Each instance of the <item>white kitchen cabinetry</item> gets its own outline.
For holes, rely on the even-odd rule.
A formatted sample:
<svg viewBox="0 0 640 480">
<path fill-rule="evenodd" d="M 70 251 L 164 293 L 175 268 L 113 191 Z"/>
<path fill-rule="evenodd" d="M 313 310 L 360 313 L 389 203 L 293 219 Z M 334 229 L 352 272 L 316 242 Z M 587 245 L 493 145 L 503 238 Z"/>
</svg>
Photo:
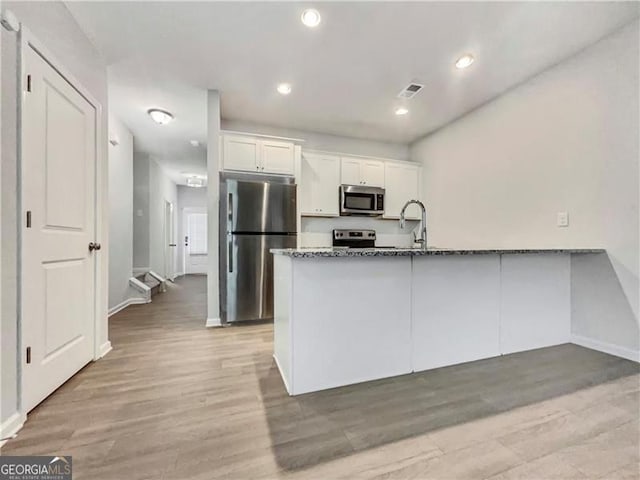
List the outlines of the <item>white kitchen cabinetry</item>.
<svg viewBox="0 0 640 480">
<path fill-rule="evenodd" d="M 294 175 L 295 165 L 294 144 L 289 142 L 257 138 L 249 136 L 237 135 L 223 135 L 223 160 L 224 170 L 232 170 L 289 175 Z"/>
<path fill-rule="evenodd" d="M 295 170 L 294 151 L 294 146 L 292 143 L 280 141 L 261 140 L 261 171 L 267 173 L 271 173 L 289 175 L 293 175 Z"/>
<path fill-rule="evenodd" d="M 349 185 L 363 185 L 384 188 L 385 182 L 385 175 L 384 162 L 378 160 L 362 159 L 343 157 L 341 160 L 341 183 Z"/>
<path fill-rule="evenodd" d="M 385 191 L 385 209 L 384 218 L 399 218 L 401 210 L 404 205 L 408 200 L 415 199 L 420 200 L 420 196 L 421 170 L 419 166 L 406 163 L 400 163 L 386 162 L 384 167 Z M 412 205 L 407 208 L 406 215 L 406 219 L 421 219 L 421 212 L 417 205 Z"/>
<path fill-rule="evenodd" d="M 339 203 L 338 196 L 340 181 L 340 158 L 335 156 L 318 154 L 309 154 L 305 153 L 302 158 L 300 188 L 301 214 L 307 216 L 339 216 Z"/>
<path fill-rule="evenodd" d="M 224 135 L 223 140 L 223 157 L 225 170 L 258 171 L 259 144 L 256 138 L 242 136 L 228 135 Z"/>
</svg>

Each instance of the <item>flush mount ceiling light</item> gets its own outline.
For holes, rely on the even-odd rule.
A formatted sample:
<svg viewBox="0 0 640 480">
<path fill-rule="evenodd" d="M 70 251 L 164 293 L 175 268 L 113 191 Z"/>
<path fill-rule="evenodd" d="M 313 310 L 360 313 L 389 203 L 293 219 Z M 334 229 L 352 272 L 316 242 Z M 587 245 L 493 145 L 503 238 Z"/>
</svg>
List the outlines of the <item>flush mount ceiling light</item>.
<svg viewBox="0 0 640 480">
<path fill-rule="evenodd" d="M 288 95 L 291 91 L 292 89 L 291 84 L 287 83 L 282 83 L 277 86 L 277 90 L 280 94 L 284 95 Z"/>
<path fill-rule="evenodd" d="M 397 107 L 394 112 L 396 114 L 394 115 L 400 116 L 405 115 L 409 113 L 409 111 L 407 108 L 403 107 Z"/>
<path fill-rule="evenodd" d="M 456 68 L 460 69 L 464 69 L 467 68 L 473 64 L 475 59 L 474 59 L 473 55 L 469 54 L 464 54 L 466 55 L 461 56 L 455 63 Z"/>
<path fill-rule="evenodd" d="M 205 181 L 206 181 L 205 177 L 197 175 L 187 176 L 186 182 L 187 186 L 196 188 L 200 188 L 205 186 Z"/>
<path fill-rule="evenodd" d="M 147 113 L 155 122 L 161 125 L 167 124 L 174 119 L 173 115 L 169 112 L 163 110 L 157 109 L 150 109 Z"/>
<path fill-rule="evenodd" d="M 320 14 L 317 10 L 313 9 L 306 9 L 301 16 L 302 23 L 306 26 L 312 28 L 316 27 L 320 24 L 321 20 Z"/>
</svg>

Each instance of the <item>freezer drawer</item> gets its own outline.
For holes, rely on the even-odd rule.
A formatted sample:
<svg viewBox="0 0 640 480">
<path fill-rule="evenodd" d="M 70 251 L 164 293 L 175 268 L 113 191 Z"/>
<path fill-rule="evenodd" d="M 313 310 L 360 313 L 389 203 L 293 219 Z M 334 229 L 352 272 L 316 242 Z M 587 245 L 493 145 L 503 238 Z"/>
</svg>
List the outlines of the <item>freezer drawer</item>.
<svg viewBox="0 0 640 480">
<path fill-rule="evenodd" d="M 221 313 L 223 322 L 237 322 L 251 320 L 273 319 L 273 256 L 269 250 L 273 248 L 296 248 L 296 235 L 284 235 L 228 234 L 226 243 L 225 252 L 221 248 L 220 262 L 222 271 L 226 272 L 226 282 L 221 282 Z"/>
</svg>

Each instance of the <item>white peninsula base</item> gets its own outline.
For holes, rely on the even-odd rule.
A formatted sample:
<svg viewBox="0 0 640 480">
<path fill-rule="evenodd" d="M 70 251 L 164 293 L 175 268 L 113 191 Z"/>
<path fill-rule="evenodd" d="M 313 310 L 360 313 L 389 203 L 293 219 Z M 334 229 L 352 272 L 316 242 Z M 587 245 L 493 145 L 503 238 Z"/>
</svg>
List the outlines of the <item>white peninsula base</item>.
<svg viewBox="0 0 640 480">
<path fill-rule="evenodd" d="M 494 356 L 569 342 L 571 337 L 570 258 L 571 253 L 600 253 L 600 250 L 556 250 L 527 252 L 497 251 L 465 251 L 457 254 L 400 250 L 339 253 L 328 251 L 274 250 L 275 297 L 274 356 L 288 392 L 294 395 L 445 366 Z"/>
</svg>

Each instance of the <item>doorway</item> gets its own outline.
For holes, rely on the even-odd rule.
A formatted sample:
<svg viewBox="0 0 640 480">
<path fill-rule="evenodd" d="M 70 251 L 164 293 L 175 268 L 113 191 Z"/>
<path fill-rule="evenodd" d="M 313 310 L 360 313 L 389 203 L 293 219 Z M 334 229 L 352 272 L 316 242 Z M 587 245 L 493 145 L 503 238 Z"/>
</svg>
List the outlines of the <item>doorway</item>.
<svg viewBox="0 0 640 480">
<path fill-rule="evenodd" d="M 185 274 L 207 274 L 207 269 L 208 257 L 207 214 L 206 209 L 202 208 L 185 208 L 183 215 L 184 247 L 184 270 Z"/>
</svg>

